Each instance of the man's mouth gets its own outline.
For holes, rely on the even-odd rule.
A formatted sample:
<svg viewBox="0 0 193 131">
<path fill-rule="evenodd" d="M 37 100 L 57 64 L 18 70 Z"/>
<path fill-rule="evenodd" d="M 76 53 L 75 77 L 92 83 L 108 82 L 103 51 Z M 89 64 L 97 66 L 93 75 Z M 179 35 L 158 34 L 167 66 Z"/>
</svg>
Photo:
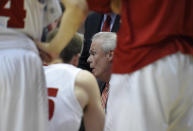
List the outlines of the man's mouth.
<svg viewBox="0 0 193 131">
<path fill-rule="evenodd" d="M 96 68 L 90 68 L 92 69 L 92 73 L 94 73 L 95 69 Z"/>
</svg>

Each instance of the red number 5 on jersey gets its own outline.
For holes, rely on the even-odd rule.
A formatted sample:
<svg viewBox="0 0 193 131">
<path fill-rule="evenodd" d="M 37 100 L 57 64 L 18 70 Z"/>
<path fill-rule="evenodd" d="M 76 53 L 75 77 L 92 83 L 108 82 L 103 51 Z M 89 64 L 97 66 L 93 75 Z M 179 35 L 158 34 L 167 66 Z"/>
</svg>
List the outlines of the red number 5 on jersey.
<svg viewBox="0 0 193 131">
<path fill-rule="evenodd" d="M 24 28 L 24 20 L 26 16 L 26 11 L 24 9 L 24 0 L 0 0 L 0 16 L 4 16 L 9 18 L 7 25 L 7 27 L 14 28 Z"/>
<path fill-rule="evenodd" d="M 49 104 L 49 119 L 50 121 L 53 116 L 55 105 L 53 100 L 51 99 L 48 100 Z M 48 96 L 51 97 L 56 97 L 58 92 L 58 89 L 56 88 L 48 88 Z"/>
</svg>

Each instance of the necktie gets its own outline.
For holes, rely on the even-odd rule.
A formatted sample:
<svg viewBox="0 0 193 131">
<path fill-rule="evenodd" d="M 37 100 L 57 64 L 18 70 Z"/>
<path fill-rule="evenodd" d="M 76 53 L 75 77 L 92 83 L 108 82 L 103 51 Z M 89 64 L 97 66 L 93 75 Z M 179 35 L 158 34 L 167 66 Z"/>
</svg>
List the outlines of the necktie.
<svg viewBox="0 0 193 131">
<path fill-rule="evenodd" d="M 107 99 L 108 97 L 109 85 L 110 84 L 106 83 L 105 87 L 102 93 L 101 99 L 102 105 L 105 110 L 106 107 Z"/>
<path fill-rule="evenodd" d="M 103 25 L 102 30 L 104 32 L 110 32 L 111 19 L 110 15 L 107 15 L 106 19 Z"/>
</svg>

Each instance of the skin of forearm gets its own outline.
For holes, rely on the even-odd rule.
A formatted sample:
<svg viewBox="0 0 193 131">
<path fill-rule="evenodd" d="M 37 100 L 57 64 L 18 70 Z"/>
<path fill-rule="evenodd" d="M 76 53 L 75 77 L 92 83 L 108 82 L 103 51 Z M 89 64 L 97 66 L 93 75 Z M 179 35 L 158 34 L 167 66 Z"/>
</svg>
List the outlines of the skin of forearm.
<svg viewBox="0 0 193 131">
<path fill-rule="evenodd" d="M 66 10 L 62 18 L 61 23 L 59 30 L 57 34 L 54 38 L 46 48 L 47 48 L 46 50 L 50 53 L 52 57 L 57 57 L 62 50 L 68 43 L 71 39 L 74 34 L 78 29 L 79 27 L 85 19 L 87 15 L 87 11 L 86 13 L 85 10 L 84 10 L 77 8 L 71 8 Z"/>
</svg>

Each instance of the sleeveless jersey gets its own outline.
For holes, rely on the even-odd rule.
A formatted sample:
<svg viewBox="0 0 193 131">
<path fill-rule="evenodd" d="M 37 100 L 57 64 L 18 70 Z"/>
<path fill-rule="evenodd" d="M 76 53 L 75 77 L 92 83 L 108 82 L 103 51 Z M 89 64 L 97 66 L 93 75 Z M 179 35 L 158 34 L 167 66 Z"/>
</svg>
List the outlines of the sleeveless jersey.
<svg viewBox="0 0 193 131">
<path fill-rule="evenodd" d="M 40 40 L 42 33 L 43 27 L 47 25 L 55 20 L 61 15 L 61 9 L 58 0 L 1 0 L 0 7 L 0 28 L 8 28 L 13 29 L 28 35 L 29 36 L 33 38 L 33 39 Z M 49 7 L 53 8 L 51 12 L 49 9 L 51 8 Z M 48 9 L 46 10 L 43 8 L 47 7 Z M 48 17 L 46 16 L 51 16 L 52 13 L 52 17 Z M 1 33 L 3 31 L 1 30 L 0 30 Z"/>
<path fill-rule="evenodd" d="M 48 127 L 49 131 L 65 131 L 63 130 L 70 131 L 78 131 L 80 124 L 83 112 L 81 107 L 75 95 L 74 91 L 75 77 L 76 79 L 77 73 L 82 69 L 80 69 L 68 64 L 54 64 L 56 65 L 51 65 L 44 68 L 45 69 L 46 79 L 48 89 L 49 103 L 49 125 Z"/>
</svg>

